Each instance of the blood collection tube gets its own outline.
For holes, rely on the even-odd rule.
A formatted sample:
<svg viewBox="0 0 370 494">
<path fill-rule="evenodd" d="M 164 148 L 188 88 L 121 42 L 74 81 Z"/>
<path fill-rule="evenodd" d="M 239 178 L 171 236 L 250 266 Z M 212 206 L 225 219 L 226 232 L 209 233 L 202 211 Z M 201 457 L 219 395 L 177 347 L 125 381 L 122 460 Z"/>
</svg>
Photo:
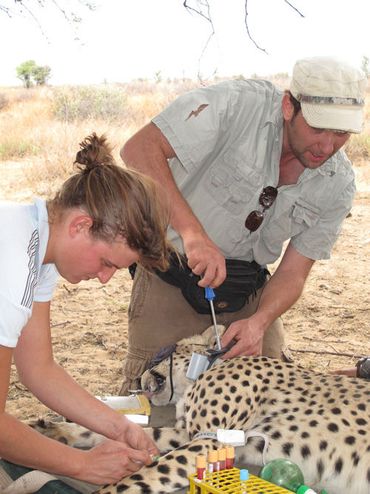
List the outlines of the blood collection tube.
<svg viewBox="0 0 370 494">
<path fill-rule="evenodd" d="M 217 451 L 215 450 L 211 450 L 208 454 L 208 472 L 211 473 L 217 472 L 219 470 L 218 455 Z"/>
<path fill-rule="evenodd" d="M 234 467 L 235 455 L 235 450 L 233 446 L 227 446 L 226 449 L 226 469 L 230 469 Z"/>
<path fill-rule="evenodd" d="M 196 470 L 197 480 L 204 480 L 206 471 L 206 459 L 205 455 L 197 455 L 196 460 Z"/>
<path fill-rule="evenodd" d="M 220 471 L 225 469 L 226 467 L 226 448 L 222 448 L 218 449 L 218 455 L 219 469 Z"/>
</svg>

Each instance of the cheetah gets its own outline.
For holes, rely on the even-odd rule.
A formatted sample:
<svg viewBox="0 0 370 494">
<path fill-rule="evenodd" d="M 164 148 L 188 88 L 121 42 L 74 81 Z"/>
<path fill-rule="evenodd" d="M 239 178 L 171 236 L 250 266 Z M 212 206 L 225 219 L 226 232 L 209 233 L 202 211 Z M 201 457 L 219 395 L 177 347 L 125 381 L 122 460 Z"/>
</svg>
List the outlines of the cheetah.
<svg viewBox="0 0 370 494">
<path fill-rule="evenodd" d="M 135 493 L 158 494 L 170 493 L 188 486 L 188 475 L 193 474 L 196 456 L 221 447 L 215 438 L 200 438 L 197 434 L 220 429 L 238 429 L 246 432 L 246 444 L 236 448 L 236 463 L 261 466 L 267 461 L 284 457 L 296 463 L 303 471 L 306 484 L 318 491 L 324 488 L 337 494 L 368 494 L 370 490 L 370 438 L 369 422 L 370 382 L 354 378 L 316 373 L 293 364 L 265 357 L 240 357 L 224 361 L 218 360 L 194 382 L 186 378 L 186 372 L 193 351 L 206 354 L 214 339 L 213 329 L 209 328 L 202 334 L 180 341 L 173 352 L 144 373 L 142 377 L 142 387 L 155 405 L 176 404 L 176 427 L 146 429 L 156 442 L 163 455 L 158 461 L 117 483 L 100 488 L 99 494 Z M 48 425 L 44 423 L 40 428 L 50 436 L 76 446 L 91 447 L 102 438 L 73 424 L 59 423 Z"/>
</svg>

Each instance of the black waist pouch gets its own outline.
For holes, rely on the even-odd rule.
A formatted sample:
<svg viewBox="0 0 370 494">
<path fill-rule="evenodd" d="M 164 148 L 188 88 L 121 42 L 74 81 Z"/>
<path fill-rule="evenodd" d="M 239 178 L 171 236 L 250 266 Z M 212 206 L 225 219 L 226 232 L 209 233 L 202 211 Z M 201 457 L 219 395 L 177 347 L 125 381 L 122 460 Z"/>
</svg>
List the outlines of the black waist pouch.
<svg viewBox="0 0 370 494">
<path fill-rule="evenodd" d="M 255 295 L 257 290 L 263 286 L 269 274 L 268 270 L 256 263 L 233 259 L 226 259 L 226 265 L 227 275 L 225 280 L 218 288 L 214 289 L 215 297 L 213 304 L 216 313 L 227 312 L 235 312 L 241 309 L 251 296 Z M 177 256 L 172 256 L 171 260 L 170 267 L 167 271 L 163 272 L 156 270 L 156 275 L 164 281 L 181 289 L 182 294 L 189 304 L 200 314 L 208 314 L 210 311 L 209 303 L 205 296 L 205 290 L 197 285 L 201 277 L 193 274 L 188 266 L 185 257 L 180 262 Z"/>
</svg>

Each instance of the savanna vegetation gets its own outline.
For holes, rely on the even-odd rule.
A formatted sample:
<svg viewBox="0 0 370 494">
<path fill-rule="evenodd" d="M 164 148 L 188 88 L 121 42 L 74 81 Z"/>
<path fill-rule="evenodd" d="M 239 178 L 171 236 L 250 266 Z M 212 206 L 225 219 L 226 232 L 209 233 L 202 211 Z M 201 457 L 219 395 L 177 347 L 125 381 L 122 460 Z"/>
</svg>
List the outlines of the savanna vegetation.
<svg viewBox="0 0 370 494">
<path fill-rule="evenodd" d="M 23 168 L 28 187 L 38 194 L 49 194 L 71 171 L 71 166 L 80 141 L 90 132 L 105 133 L 116 147 L 117 160 L 119 147 L 132 133 L 146 122 L 179 94 L 195 86 L 191 81 L 181 81 L 155 84 L 143 80 L 131 84 L 119 85 L 47 87 L 17 88 L 0 88 L 0 161 L 24 162 Z"/>
<path fill-rule="evenodd" d="M 177 96 L 194 87 L 197 83 L 189 80 L 163 81 L 154 83 L 143 80 L 127 84 L 93 86 L 35 87 L 29 89 L 19 88 L 0 88 L 0 161 L 25 161 L 24 171 L 29 188 L 38 194 L 49 193 L 47 189 L 55 187 L 71 170 L 71 166 L 78 142 L 91 131 L 106 133 L 118 152 L 119 147 L 131 135 Z M 361 166 L 363 161 L 370 159 L 370 89 L 366 109 L 366 127 L 362 135 L 353 135 L 347 147 L 347 152 L 356 165 Z M 288 74 L 279 74 L 271 79 L 282 87 L 288 87 Z"/>
</svg>

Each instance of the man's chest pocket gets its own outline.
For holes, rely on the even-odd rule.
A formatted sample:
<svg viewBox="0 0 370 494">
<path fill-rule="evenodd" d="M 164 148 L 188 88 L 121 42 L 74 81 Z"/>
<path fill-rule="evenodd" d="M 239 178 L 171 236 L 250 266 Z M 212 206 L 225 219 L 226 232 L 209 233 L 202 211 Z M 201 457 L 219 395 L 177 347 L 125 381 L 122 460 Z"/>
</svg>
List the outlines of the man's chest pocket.
<svg viewBox="0 0 370 494">
<path fill-rule="evenodd" d="M 234 154 L 226 153 L 223 159 L 225 163 L 223 167 L 212 167 L 209 171 L 209 178 L 206 184 L 207 190 L 217 204 L 221 206 L 234 215 L 239 215 L 248 211 L 248 205 L 259 192 L 261 187 L 260 183 L 262 179 L 253 169 L 236 159 Z"/>
<path fill-rule="evenodd" d="M 273 252 L 274 246 L 280 248 L 283 243 L 287 240 L 316 225 L 320 217 L 320 210 L 315 206 L 298 197 L 292 205 L 288 199 L 280 197 L 273 214 L 266 222 L 262 224 L 261 236 L 266 244 Z"/>
<path fill-rule="evenodd" d="M 313 227 L 317 224 L 320 218 L 320 209 L 317 207 L 301 198 L 299 198 L 293 206 L 291 214 L 292 221 L 291 224 L 292 231 L 290 236 L 294 236 L 303 231 Z"/>
</svg>

